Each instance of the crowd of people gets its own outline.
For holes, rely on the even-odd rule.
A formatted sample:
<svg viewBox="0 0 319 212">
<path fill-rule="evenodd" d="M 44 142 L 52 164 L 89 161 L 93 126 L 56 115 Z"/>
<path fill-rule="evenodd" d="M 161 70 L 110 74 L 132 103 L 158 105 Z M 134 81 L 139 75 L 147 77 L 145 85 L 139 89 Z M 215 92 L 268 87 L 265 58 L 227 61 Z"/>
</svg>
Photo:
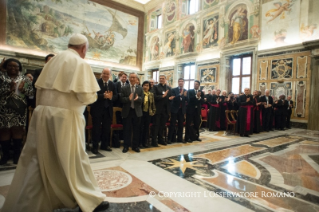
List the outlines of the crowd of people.
<svg viewBox="0 0 319 212">
<path fill-rule="evenodd" d="M 265 90 L 265 95 L 261 96 L 261 91 L 256 90 L 251 94 L 250 89 L 246 88 L 244 93 L 238 94 L 229 93 L 219 90 L 208 90 L 207 94 L 200 90 L 200 82 L 195 80 L 194 85 L 194 89 L 186 90 L 184 87 L 184 78 L 178 79 L 178 87 L 172 88 L 167 84 L 166 75 L 160 75 L 158 83 L 151 79 L 144 81 L 141 85 L 139 79 L 135 73 L 127 74 L 123 72 L 119 73 L 118 78 L 112 81 L 110 80 L 111 70 L 106 67 L 101 74 L 101 78 L 97 80 L 101 90 L 98 93 L 99 97 L 97 101 L 91 105 L 90 113 L 92 117 L 93 125 L 92 133 L 93 153 L 97 155 L 99 147 L 99 142 L 101 142 L 101 150 L 112 151 L 111 147 L 119 148 L 120 144 L 119 140 L 124 140 L 123 147 L 123 153 L 126 153 L 130 147 L 136 152 L 140 152 L 140 148 L 158 147 L 158 144 L 165 145 L 177 142 L 183 143 L 197 141 L 201 141 L 200 137 L 201 109 L 208 113 L 207 127 L 209 131 L 227 130 L 227 118 L 231 121 L 236 121 L 236 132 L 241 136 L 248 136 L 253 133 L 258 133 L 262 131 L 283 130 L 290 127 L 290 120 L 293 104 L 289 95 L 286 101 L 285 96 L 281 95 L 278 100 L 271 96 L 269 90 Z M 123 133 L 114 133 L 111 139 L 110 132 L 112 121 L 113 107 L 117 107 L 122 108 L 122 112 L 116 112 L 116 125 L 123 125 Z M 233 120 L 233 116 L 226 117 L 226 110 L 233 111 L 238 111 L 238 115 L 237 120 Z M 164 135 L 166 126 L 168 129 L 168 134 Z M 184 128 L 185 126 L 185 136 L 183 137 Z M 166 135 L 168 139 L 164 139 Z"/>
</svg>

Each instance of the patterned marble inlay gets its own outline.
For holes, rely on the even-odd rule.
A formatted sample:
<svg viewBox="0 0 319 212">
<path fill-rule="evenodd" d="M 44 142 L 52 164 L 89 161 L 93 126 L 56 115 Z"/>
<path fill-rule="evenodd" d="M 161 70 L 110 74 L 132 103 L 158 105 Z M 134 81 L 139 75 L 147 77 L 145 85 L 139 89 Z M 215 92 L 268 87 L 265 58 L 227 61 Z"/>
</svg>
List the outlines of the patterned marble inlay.
<svg viewBox="0 0 319 212">
<path fill-rule="evenodd" d="M 245 160 L 235 163 L 229 163 L 225 166 L 221 168 L 223 168 L 227 170 L 229 172 L 233 174 L 237 173 L 241 174 L 257 179 L 260 177 L 260 172 L 257 167 L 256 167 L 252 164 Z"/>
<path fill-rule="evenodd" d="M 319 145 L 319 142 L 306 140 L 306 141 L 301 142 L 301 144 L 315 145 Z"/>
<path fill-rule="evenodd" d="M 223 161 L 230 157 L 237 157 L 248 154 L 254 152 L 262 150 L 266 148 L 258 147 L 254 147 L 250 145 L 243 145 L 237 147 L 225 149 L 224 150 L 216 151 L 204 154 L 202 154 L 194 156 L 194 158 L 205 158 L 209 160 L 212 164 Z"/>
<path fill-rule="evenodd" d="M 99 186 L 102 191 L 109 191 L 118 190 L 127 186 L 132 182 L 132 177 L 128 174 L 124 172 L 120 171 L 112 170 L 97 170 L 99 171 L 94 171 L 94 174 Z"/>
<path fill-rule="evenodd" d="M 290 136 L 288 137 L 280 137 L 276 138 L 263 141 L 255 143 L 256 144 L 269 146 L 267 147 L 273 147 L 288 143 L 290 143 L 298 140 L 299 139 L 301 138 L 297 136 Z"/>
<path fill-rule="evenodd" d="M 319 206 L 314 204 L 309 204 L 293 197 L 280 197 L 274 196 L 278 191 L 267 188 L 263 186 L 257 185 L 248 181 L 243 180 L 221 172 L 216 170 L 217 176 L 210 178 L 200 178 L 200 180 L 213 184 L 221 188 L 230 192 L 254 192 L 256 195 L 248 195 L 244 198 L 250 199 L 253 202 L 259 205 L 263 205 L 265 207 L 273 210 L 282 211 L 290 210 L 299 211 L 303 210 L 304 211 L 319 211 Z"/>
</svg>

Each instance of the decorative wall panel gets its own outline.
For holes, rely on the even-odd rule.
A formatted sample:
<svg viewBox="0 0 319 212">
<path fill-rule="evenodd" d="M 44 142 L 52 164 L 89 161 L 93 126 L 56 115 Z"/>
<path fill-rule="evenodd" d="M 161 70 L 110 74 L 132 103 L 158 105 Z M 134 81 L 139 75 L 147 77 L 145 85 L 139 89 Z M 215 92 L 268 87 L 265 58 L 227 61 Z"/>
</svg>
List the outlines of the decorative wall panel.
<svg viewBox="0 0 319 212">
<path fill-rule="evenodd" d="M 288 79 L 293 77 L 293 71 L 292 73 L 293 63 L 293 59 L 291 58 L 286 58 L 288 59 L 284 59 L 272 60 L 271 62 L 272 68 L 271 75 L 271 79 L 282 79 L 286 78 Z"/>
<path fill-rule="evenodd" d="M 268 72 L 268 61 L 262 61 L 261 63 L 260 61 L 259 74 L 259 79 L 262 80 L 267 80 Z"/>
<path fill-rule="evenodd" d="M 301 57 L 297 57 L 297 78 L 306 78 L 307 76 L 307 57 L 305 56 L 299 56 Z"/>
<path fill-rule="evenodd" d="M 306 81 L 298 81 L 300 82 L 296 82 L 296 87 L 295 104 L 296 102 L 295 109 L 295 117 L 305 117 L 305 112 L 306 94 Z"/>
</svg>

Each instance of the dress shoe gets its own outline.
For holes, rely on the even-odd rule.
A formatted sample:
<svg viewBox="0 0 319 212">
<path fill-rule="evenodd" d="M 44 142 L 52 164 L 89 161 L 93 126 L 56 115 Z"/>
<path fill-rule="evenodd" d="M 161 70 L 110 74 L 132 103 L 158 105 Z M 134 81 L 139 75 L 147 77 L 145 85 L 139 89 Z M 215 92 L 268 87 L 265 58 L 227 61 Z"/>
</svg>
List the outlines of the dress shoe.
<svg viewBox="0 0 319 212">
<path fill-rule="evenodd" d="M 124 153 L 128 152 L 129 148 L 128 147 L 124 147 L 122 152 Z"/>
<path fill-rule="evenodd" d="M 244 135 L 242 134 L 240 134 L 240 137 L 244 137 Z"/>
<path fill-rule="evenodd" d="M 94 209 L 93 212 L 104 212 L 107 208 L 108 210 L 109 205 L 109 202 L 105 201 L 104 201 Z"/>
<path fill-rule="evenodd" d="M 152 143 L 152 146 L 155 147 L 159 147 L 158 144 L 154 143 Z"/>
<path fill-rule="evenodd" d="M 159 144 L 166 146 L 168 144 L 165 142 L 159 142 Z"/>
<path fill-rule="evenodd" d="M 137 146 L 136 148 L 131 149 L 136 152 L 140 152 L 140 150 Z"/>
<path fill-rule="evenodd" d="M 190 139 L 187 140 L 188 143 L 192 143 L 193 141 Z"/>
<path fill-rule="evenodd" d="M 244 137 L 251 137 L 247 134 L 245 134 Z"/>
<path fill-rule="evenodd" d="M 203 141 L 199 138 L 195 139 L 200 142 Z"/>
<path fill-rule="evenodd" d="M 144 148 L 148 148 L 148 145 L 146 144 L 142 144 L 143 149 Z"/>
<path fill-rule="evenodd" d="M 100 149 L 107 151 L 112 151 L 112 149 L 108 146 Z"/>
<path fill-rule="evenodd" d="M 98 149 L 96 148 L 94 148 L 90 151 L 94 154 L 99 154 Z"/>
<path fill-rule="evenodd" d="M 167 144 L 172 144 L 172 142 L 171 141 L 167 141 Z"/>
</svg>

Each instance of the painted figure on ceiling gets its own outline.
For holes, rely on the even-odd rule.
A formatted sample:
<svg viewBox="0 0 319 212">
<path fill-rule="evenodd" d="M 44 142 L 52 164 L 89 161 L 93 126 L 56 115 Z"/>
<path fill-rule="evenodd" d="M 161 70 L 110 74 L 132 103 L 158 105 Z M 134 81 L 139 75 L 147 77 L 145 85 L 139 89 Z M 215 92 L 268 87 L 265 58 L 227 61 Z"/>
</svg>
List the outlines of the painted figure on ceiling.
<svg viewBox="0 0 319 212">
<path fill-rule="evenodd" d="M 282 2 L 275 2 L 274 5 L 277 8 L 273 9 L 272 9 L 266 12 L 265 16 L 267 17 L 271 17 L 271 19 L 266 23 L 268 23 L 274 20 L 281 15 L 280 19 L 285 19 L 285 11 L 291 12 L 291 8 L 295 0 L 284 0 L 287 2 L 283 4 Z"/>
<path fill-rule="evenodd" d="M 185 28 L 183 32 L 183 47 L 184 53 L 193 52 L 194 50 L 194 40 L 195 36 L 194 29 L 194 25 L 192 24 L 188 24 Z"/>
<path fill-rule="evenodd" d="M 235 44 L 237 42 L 241 40 L 247 39 L 247 30 L 248 26 L 247 13 L 246 9 L 242 7 L 239 7 L 233 14 L 232 19 L 231 17 L 230 31 L 233 32 L 229 34 L 231 35 L 232 33 L 231 41 L 232 39 L 231 44 Z"/>
</svg>

